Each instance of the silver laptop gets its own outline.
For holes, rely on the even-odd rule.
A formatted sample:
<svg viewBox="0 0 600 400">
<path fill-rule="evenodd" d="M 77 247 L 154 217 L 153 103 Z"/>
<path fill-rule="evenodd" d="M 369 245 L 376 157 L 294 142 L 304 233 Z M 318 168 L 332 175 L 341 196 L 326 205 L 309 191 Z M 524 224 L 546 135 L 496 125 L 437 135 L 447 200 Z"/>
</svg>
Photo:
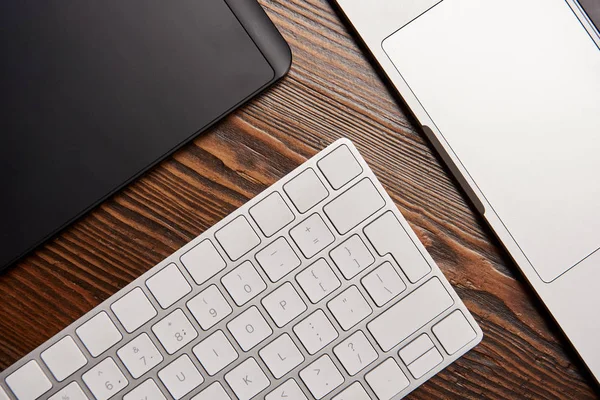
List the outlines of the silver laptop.
<svg viewBox="0 0 600 400">
<path fill-rule="evenodd" d="M 487 0 L 335 0 L 391 82 L 411 109 L 424 131 L 455 174 L 467 193 L 554 317 L 596 379 L 600 380 L 600 124 L 600 38 L 591 10 L 600 5 L 593 0 Z"/>
</svg>

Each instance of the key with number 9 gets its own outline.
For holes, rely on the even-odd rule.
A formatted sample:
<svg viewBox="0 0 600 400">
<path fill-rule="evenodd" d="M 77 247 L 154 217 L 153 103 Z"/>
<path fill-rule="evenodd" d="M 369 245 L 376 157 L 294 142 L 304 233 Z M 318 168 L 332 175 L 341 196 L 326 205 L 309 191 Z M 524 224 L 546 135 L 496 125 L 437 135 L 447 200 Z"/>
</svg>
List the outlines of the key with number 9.
<svg viewBox="0 0 600 400">
<path fill-rule="evenodd" d="M 232 313 L 232 309 L 218 289 L 215 285 L 212 285 L 196 296 L 187 303 L 188 308 L 203 330 L 207 330 Z"/>
</svg>

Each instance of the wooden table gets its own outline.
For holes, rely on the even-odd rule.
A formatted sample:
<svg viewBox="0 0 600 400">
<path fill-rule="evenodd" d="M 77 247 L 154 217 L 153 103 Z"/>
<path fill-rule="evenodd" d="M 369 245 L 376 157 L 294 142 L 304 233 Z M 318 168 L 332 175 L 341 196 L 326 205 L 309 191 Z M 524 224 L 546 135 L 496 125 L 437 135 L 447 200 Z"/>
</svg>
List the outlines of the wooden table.
<svg viewBox="0 0 600 400">
<path fill-rule="evenodd" d="M 230 213 L 337 138 L 345 136 L 353 141 L 482 327 L 485 335 L 480 345 L 413 393 L 410 398 L 557 398 L 582 399 L 595 397 L 593 381 L 514 265 L 479 218 L 428 143 L 396 101 L 326 0 L 264 0 L 260 1 L 292 47 L 295 61 L 288 77 L 146 174 L 0 277 L 0 371 L 6 368 L 121 288 Z"/>
</svg>

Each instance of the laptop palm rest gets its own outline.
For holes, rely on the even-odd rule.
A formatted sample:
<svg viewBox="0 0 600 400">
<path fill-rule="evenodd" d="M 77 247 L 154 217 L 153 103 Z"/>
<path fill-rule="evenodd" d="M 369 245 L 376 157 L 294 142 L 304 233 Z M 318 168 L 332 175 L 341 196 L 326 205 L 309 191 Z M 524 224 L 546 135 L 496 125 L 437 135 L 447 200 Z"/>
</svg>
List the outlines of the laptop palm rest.
<svg viewBox="0 0 600 400">
<path fill-rule="evenodd" d="M 564 0 L 500 0 L 494 1 L 462 0 L 445 0 L 386 39 L 383 48 L 493 209 L 544 282 L 551 282 L 599 249 L 600 244 L 600 99 L 600 50 Z M 543 4 L 544 16 L 539 17 Z"/>
</svg>

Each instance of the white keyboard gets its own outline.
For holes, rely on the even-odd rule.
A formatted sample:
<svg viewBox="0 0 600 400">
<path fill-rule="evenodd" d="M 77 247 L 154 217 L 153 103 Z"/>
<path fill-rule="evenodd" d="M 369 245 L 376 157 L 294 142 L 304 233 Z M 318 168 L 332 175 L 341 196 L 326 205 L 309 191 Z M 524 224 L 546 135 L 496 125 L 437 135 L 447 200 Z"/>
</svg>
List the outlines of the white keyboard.
<svg viewBox="0 0 600 400">
<path fill-rule="evenodd" d="M 19 399 L 81 400 L 86 399 L 164 400 L 169 399 L 218 400 L 280 399 L 385 400 L 402 398 L 480 342 L 481 330 L 353 145 L 347 139 L 337 141 L 231 215 L 156 266 L 11 367 L 0 373 L 0 400 Z"/>
</svg>

